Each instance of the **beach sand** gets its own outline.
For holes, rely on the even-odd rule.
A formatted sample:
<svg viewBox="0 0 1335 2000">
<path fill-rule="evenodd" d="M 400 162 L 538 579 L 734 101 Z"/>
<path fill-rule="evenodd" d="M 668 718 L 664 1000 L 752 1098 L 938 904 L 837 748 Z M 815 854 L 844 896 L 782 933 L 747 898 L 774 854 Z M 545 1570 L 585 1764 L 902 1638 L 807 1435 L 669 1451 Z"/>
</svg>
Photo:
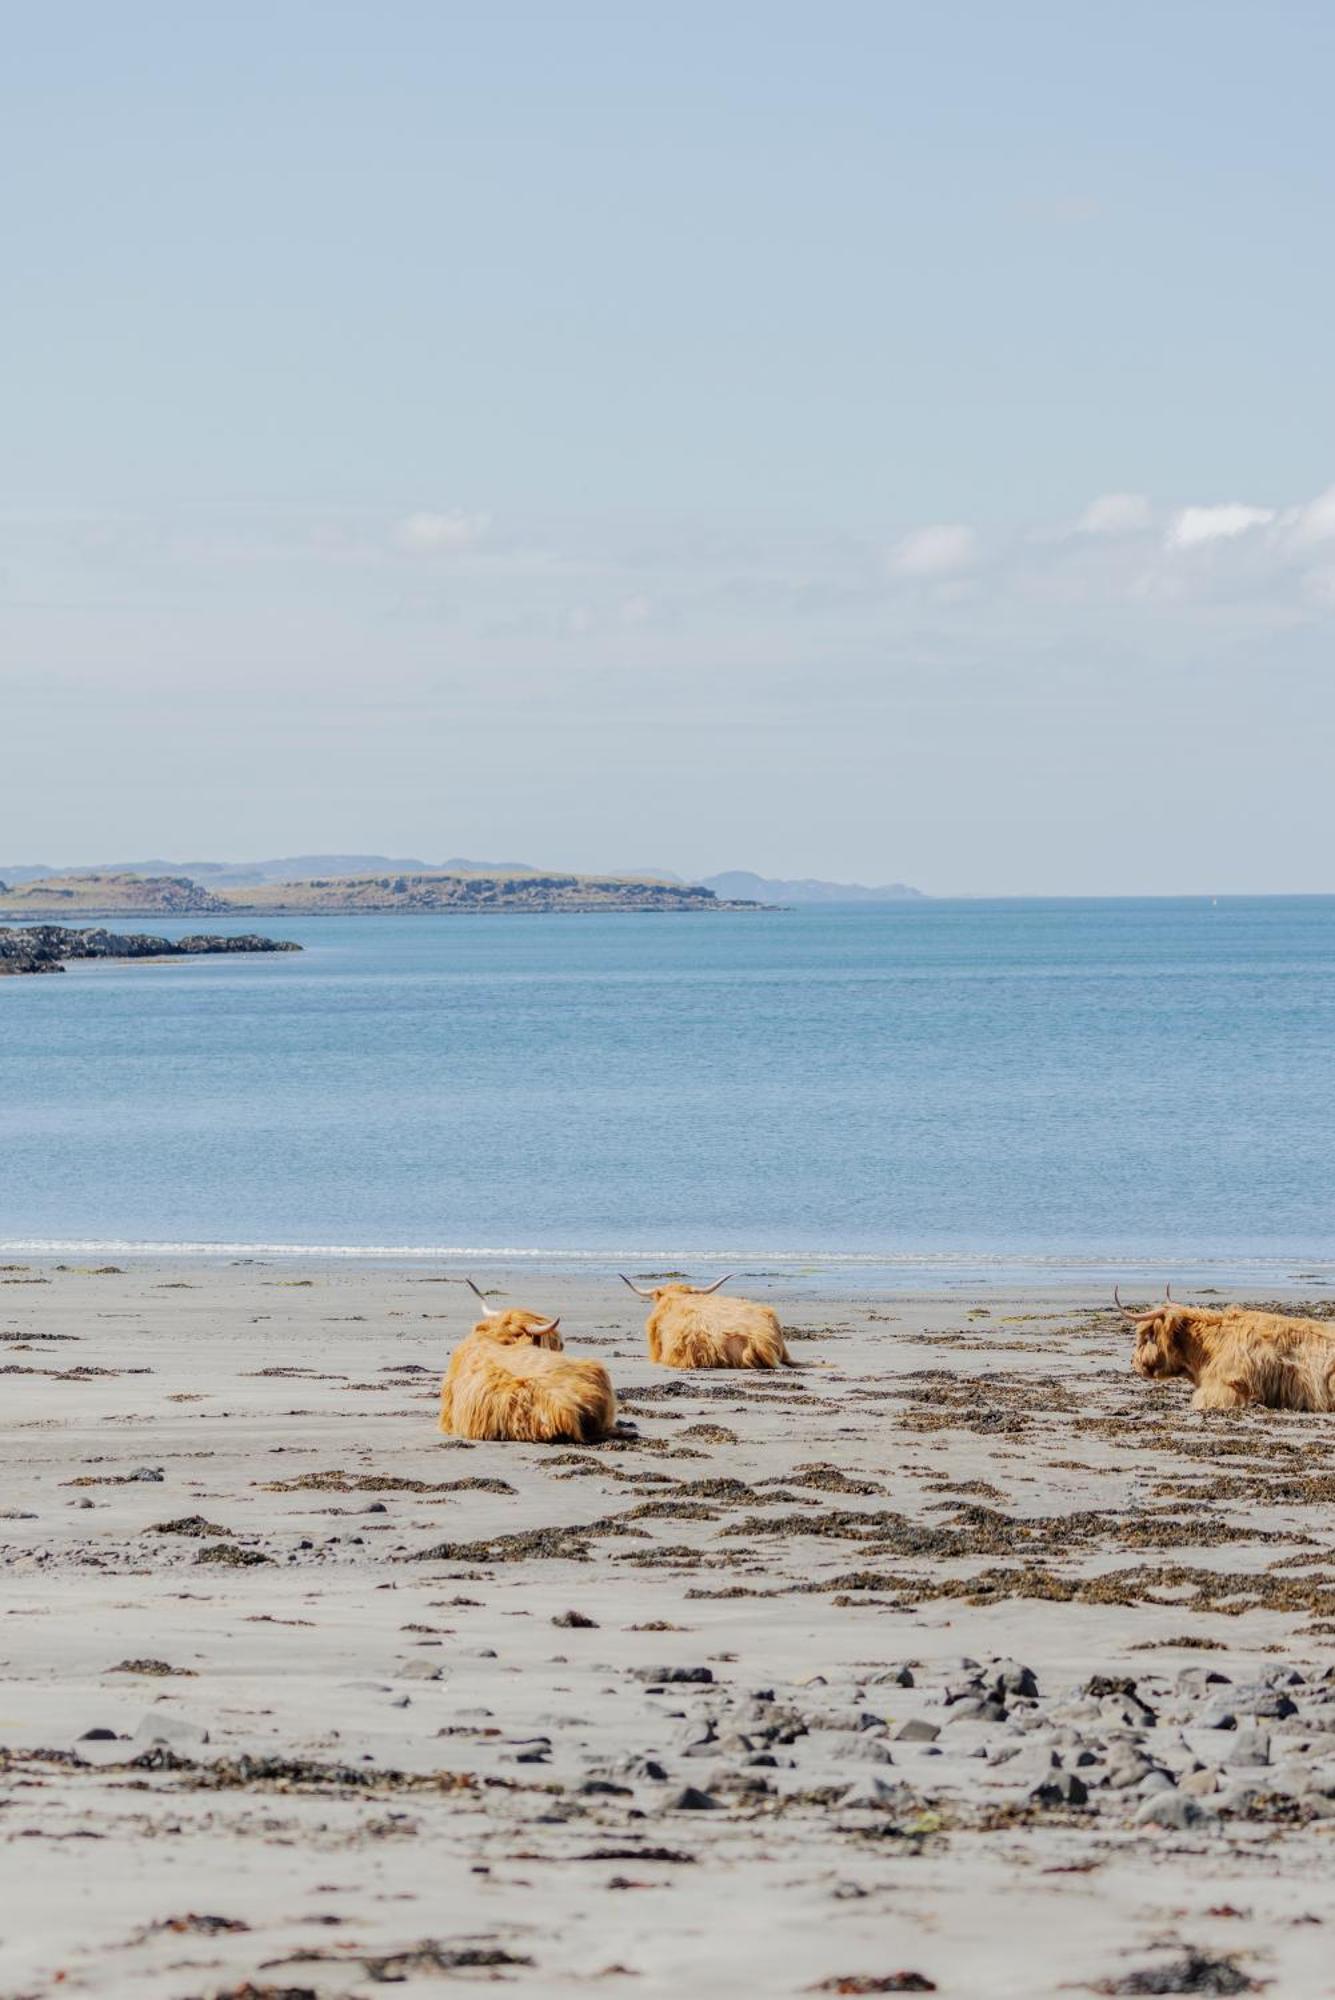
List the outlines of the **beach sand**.
<svg viewBox="0 0 1335 2000">
<path fill-rule="evenodd" d="M 98 1272 L 33 1263 L 0 1271 L 0 1880 L 0 1995 L 201 1996 L 431 1994 L 457 1982 L 500 1982 L 518 1993 L 709 1997 L 925 1989 L 968 1998 L 1127 1990 L 1335 1994 L 1335 1578 L 1329 1571 L 1335 1432 L 1328 1417 L 1192 1414 L 1187 1384 L 1147 1385 L 1131 1376 L 1126 1326 L 1091 1296 L 807 1297 L 787 1308 L 799 1371 L 678 1375 L 647 1363 L 639 1302 L 613 1281 L 488 1270 L 497 1297 L 562 1314 L 569 1348 L 604 1359 L 623 1399 L 623 1434 L 599 1448 L 462 1444 L 435 1431 L 439 1375 L 475 1304 L 457 1280 L 419 1269 L 199 1263 Z M 1176 1965 L 1178 1984 L 1117 1985 Z"/>
</svg>

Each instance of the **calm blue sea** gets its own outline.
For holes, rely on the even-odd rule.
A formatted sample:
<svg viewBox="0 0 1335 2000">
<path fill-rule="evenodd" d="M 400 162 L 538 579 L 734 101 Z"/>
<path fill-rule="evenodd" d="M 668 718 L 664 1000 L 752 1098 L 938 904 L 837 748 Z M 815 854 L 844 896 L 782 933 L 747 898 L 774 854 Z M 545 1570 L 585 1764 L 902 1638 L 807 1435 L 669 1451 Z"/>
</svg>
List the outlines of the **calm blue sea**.
<svg viewBox="0 0 1335 2000">
<path fill-rule="evenodd" d="M 131 1245 L 586 1253 L 592 1258 L 850 1260 L 852 1269 L 979 1269 L 1013 1264 L 1314 1270 L 1335 1260 L 1335 898 L 1257 900 L 948 902 L 723 916 L 382 917 L 275 920 L 267 927 L 306 946 L 301 957 L 74 968 L 62 977 L 0 980 L 0 1244 L 124 1250 Z"/>
</svg>

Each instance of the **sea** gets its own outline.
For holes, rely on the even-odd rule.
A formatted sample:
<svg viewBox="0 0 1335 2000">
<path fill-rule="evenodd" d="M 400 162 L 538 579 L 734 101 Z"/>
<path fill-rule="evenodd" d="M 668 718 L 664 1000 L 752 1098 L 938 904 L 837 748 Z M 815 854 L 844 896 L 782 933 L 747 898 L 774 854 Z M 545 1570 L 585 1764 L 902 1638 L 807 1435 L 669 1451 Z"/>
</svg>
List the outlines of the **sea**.
<svg viewBox="0 0 1335 2000">
<path fill-rule="evenodd" d="M 63 976 L 0 979 L 0 1250 L 6 1254 L 386 1257 L 442 1261 L 532 1258 L 608 1269 L 779 1272 L 800 1283 L 966 1283 L 991 1275 L 1335 1283 L 1335 898 L 941 901 L 759 912 L 274 918 L 264 928 L 302 944 L 300 955 L 72 966 Z M 163 933 L 244 928 L 234 918 L 126 924 Z"/>
</svg>

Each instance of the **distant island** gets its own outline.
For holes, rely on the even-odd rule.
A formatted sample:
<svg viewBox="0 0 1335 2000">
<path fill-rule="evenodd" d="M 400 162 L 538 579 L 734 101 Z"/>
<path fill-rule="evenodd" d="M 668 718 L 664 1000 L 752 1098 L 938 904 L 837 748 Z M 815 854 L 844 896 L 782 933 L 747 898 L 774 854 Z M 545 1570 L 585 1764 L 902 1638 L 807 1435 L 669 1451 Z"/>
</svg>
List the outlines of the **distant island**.
<svg viewBox="0 0 1335 2000">
<path fill-rule="evenodd" d="M 268 914 L 557 912 L 754 910 L 757 903 L 722 899 L 705 887 L 644 878 L 584 876 L 530 872 L 510 874 L 419 873 L 332 875 L 238 887 L 206 888 L 183 875 L 144 876 L 132 873 L 91 872 L 37 877 L 0 885 L 0 914 Z"/>
<path fill-rule="evenodd" d="M 56 925 L 31 925 L 20 928 L 0 927 L 0 975 L 62 973 L 68 960 L 160 959 L 187 956 L 251 953 L 283 953 L 300 951 L 302 947 L 294 942 L 247 934 L 230 936 L 198 934 L 174 940 L 143 934 L 116 934 L 99 928 L 74 929 Z"/>
</svg>

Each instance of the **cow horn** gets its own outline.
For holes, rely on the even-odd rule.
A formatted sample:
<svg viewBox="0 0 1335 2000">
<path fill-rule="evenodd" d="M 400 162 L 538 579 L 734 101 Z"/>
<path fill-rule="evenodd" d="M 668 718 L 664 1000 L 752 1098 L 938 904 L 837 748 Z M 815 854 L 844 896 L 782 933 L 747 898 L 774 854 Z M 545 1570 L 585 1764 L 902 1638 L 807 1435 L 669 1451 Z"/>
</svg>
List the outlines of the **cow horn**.
<svg viewBox="0 0 1335 2000">
<path fill-rule="evenodd" d="M 1172 1303 L 1176 1303 L 1172 1301 L 1171 1286 L 1166 1285 L 1165 1290 L 1165 1301 Z"/>
<path fill-rule="evenodd" d="M 490 1308 L 483 1293 L 471 1278 L 466 1277 L 464 1281 L 482 1303 L 484 1314 L 488 1316 L 498 1316 L 504 1312 L 505 1308 Z"/>
<path fill-rule="evenodd" d="M 1118 1308 L 1125 1316 L 1134 1321 L 1142 1316 L 1131 1309 L 1125 1307 L 1121 1300 L 1118 1286 L 1114 1286 L 1114 1299 Z"/>
<path fill-rule="evenodd" d="M 560 1323 L 560 1317 L 553 1318 L 543 1325 L 531 1326 L 526 1329 L 527 1334 L 532 1337 L 545 1337 L 555 1331 Z"/>
<path fill-rule="evenodd" d="M 732 1274 L 726 1274 L 710 1286 L 696 1288 L 698 1295 L 707 1295 L 716 1291 L 729 1280 Z"/>
<path fill-rule="evenodd" d="M 626 1275 L 618 1273 L 624 1283 L 642 1299 L 650 1299 L 655 1296 L 652 1291 L 646 1291 L 637 1286 Z"/>
</svg>

